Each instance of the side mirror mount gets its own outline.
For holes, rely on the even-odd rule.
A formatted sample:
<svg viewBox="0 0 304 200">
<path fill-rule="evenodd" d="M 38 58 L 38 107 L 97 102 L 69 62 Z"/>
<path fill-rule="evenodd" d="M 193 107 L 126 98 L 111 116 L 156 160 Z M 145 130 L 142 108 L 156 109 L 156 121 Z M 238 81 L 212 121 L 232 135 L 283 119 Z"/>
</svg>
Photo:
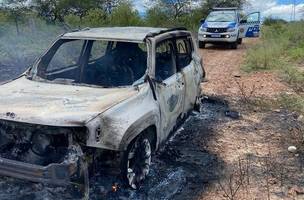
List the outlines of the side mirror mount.
<svg viewBox="0 0 304 200">
<path fill-rule="evenodd" d="M 202 24 L 206 23 L 205 22 L 205 19 L 201 19 L 200 22 Z"/>
</svg>

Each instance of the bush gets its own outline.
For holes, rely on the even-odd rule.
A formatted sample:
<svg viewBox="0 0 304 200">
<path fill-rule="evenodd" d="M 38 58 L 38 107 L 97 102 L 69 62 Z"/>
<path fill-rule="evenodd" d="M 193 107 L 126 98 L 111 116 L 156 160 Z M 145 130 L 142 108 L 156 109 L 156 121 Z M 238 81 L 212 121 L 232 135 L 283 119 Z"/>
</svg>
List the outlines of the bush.
<svg viewBox="0 0 304 200">
<path fill-rule="evenodd" d="M 170 18 L 167 13 L 160 8 L 161 7 L 156 6 L 151 8 L 147 11 L 147 13 L 145 19 L 146 24 L 147 26 L 158 27 L 168 27 L 169 23 L 169 21 L 168 19 Z"/>
<path fill-rule="evenodd" d="M 88 14 L 83 18 L 83 22 L 86 26 L 91 27 L 97 27 L 104 26 L 109 23 L 109 19 L 108 19 L 107 15 L 104 10 L 96 8 L 97 9 L 93 9 L 89 10 Z"/>
<path fill-rule="evenodd" d="M 282 19 L 276 19 L 271 17 L 267 17 L 269 18 L 264 19 L 264 23 L 263 24 L 267 26 L 273 25 L 276 24 L 287 24 L 287 21 L 286 21 Z"/>
<path fill-rule="evenodd" d="M 284 69 L 284 62 L 282 62 L 286 57 L 291 59 L 292 63 L 295 60 L 304 59 L 303 55 L 304 51 L 304 37 L 302 32 L 302 28 L 304 24 L 304 22 L 299 22 L 297 23 L 291 23 L 287 24 L 283 23 L 275 23 L 269 26 L 264 26 L 262 29 L 262 37 L 260 42 L 248 51 L 246 58 L 246 64 L 244 67 L 245 71 L 267 70 L 276 69 Z"/>
<path fill-rule="evenodd" d="M 110 16 L 110 24 L 113 26 L 139 26 L 144 24 L 137 10 L 134 10 L 131 4 L 127 2 L 128 3 L 123 3 L 121 4 L 113 10 L 113 12 Z"/>
</svg>

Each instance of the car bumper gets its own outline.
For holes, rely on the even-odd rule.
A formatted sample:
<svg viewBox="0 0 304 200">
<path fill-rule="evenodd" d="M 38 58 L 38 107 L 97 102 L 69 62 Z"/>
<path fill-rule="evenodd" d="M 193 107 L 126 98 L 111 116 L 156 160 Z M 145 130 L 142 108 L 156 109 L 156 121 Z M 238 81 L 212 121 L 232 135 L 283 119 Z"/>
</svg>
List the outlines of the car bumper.
<svg viewBox="0 0 304 200">
<path fill-rule="evenodd" d="M 29 181 L 34 182 L 49 184 L 57 186 L 67 186 L 70 182 L 71 177 L 78 172 L 78 167 L 79 156 L 74 156 L 70 157 L 70 153 L 68 157 L 61 163 L 53 163 L 47 166 L 43 166 L 26 163 L 19 161 L 11 160 L 3 158 L 0 158 L 0 175 Z"/>
<path fill-rule="evenodd" d="M 199 41 L 207 43 L 232 43 L 237 41 L 238 37 L 237 38 L 237 33 L 224 33 L 216 34 L 204 32 L 200 33 L 199 32 L 198 39 Z M 213 37 L 213 35 L 217 35 L 219 37 Z"/>
</svg>

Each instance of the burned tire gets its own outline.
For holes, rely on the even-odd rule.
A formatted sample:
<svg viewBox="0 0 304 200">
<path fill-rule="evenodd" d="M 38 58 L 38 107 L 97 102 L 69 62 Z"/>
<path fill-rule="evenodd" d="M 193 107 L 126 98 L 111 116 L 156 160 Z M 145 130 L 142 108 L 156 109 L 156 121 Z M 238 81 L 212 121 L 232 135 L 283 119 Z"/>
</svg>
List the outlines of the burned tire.
<svg viewBox="0 0 304 200">
<path fill-rule="evenodd" d="M 149 172 L 151 163 L 152 153 L 153 146 L 151 142 L 151 138 L 146 135 L 147 134 L 143 134 L 138 137 L 129 145 L 127 150 L 124 154 L 122 164 L 122 173 L 123 179 L 126 184 L 133 189 L 139 189 L 140 185 L 142 184 Z"/>
<path fill-rule="evenodd" d="M 205 48 L 206 45 L 207 44 L 201 41 L 199 41 L 198 46 L 199 44 L 199 48 Z"/>
</svg>

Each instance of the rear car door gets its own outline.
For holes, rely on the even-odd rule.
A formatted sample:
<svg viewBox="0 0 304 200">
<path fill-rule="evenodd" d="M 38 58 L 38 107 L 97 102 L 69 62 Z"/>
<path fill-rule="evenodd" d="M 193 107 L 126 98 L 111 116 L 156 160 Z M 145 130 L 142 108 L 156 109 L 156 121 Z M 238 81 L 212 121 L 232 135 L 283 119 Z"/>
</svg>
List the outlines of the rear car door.
<svg viewBox="0 0 304 200">
<path fill-rule="evenodd" d="M 172 130 L 176 124 L 177 120 L 183 111 L 185 89 L 184 84 L 184 78 L 181 73 L 177 73 L 176 60 L 175 43 L 174 45 L 175 40 L 171 39 L 167 39 L 162 41 L 161 41 L 156 44 L 155 55 L 155 91 L 160 110 L 161 122 L 160 121 L 161 132 L 162 130 L 161 138 L 162 140 L 166 138 Z"/>
<path fill-rule="evenodd" d="M 176 46 L 177 52 L 176 57 L 177 69 L 180 74 L 184 77 L 184 82 L 185 91 L 184 95 L 185 97 L 185 101 L 184 105 L 183 112 L 186 113 L 194 108 L 195 103 L 200 91 L 200 85 L 202 73 L 202 70 L 199 69 L 200 65 L 200 59 L 197 55 L 197 59 L 193 54 L 194 54 L 194 48 L 191 35 L 189 34 L 188 36 L 180 37 L 176 39 Z"/>
<path fill-rule="evenodd" d="M 239 31 L 240 29 L 240 38 L 248 38 L 259 37 L 260 33 L 260 30 L 261 16 L 260 12 L 253 12 L 255 13 L 251 13 L 242 19 L 240 22 Z"/>
</svg>

